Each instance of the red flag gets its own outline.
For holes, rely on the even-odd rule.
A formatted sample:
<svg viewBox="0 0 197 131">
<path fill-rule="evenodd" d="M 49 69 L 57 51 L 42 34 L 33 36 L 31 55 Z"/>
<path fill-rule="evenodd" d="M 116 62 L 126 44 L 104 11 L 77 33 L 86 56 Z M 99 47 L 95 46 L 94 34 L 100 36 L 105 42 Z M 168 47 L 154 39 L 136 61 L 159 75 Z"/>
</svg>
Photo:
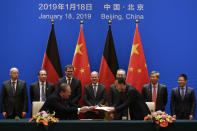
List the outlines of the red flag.
<svg viewBox="0 0 197 131">
<path fill-rule="evenodd" d="M 47 81 L 52 82 L 55 86 L 57 82 L 59 78 L 60 78 L 64 75 L 62 75 L 62 71 L 60 62 L 58 50 L 57 45 L 55 33 L 54 27 L 54 23 L 52 21 L 52 26 L 47 46 L 42 65 L 42 69 L 45 69 L 47 72 Z"/>
<path fill-rule="evenodd" d="M 81 26 L 79 35 L 77 45 L 75 51 L 72 65 L 73 65 L 75 69 L 74 76 L 79 79 L 80 79 L 82 86 L 82 93 L 83 91 L 84 86 L 90 83 L 91 82 L 90 77 L 90 73 L 91 75 L 90 69 L 88 57 L 85 41 L 84 35 L 83 33 L 82 26 Z M 80 101 L 81 105 L 83 102 L 83 96 Z"/>
<path fill-rule="evenodd" d="M 126 81 L 133 86 L 139 91 L 141 92 L 142 86 L 145 84 L 149 83 L 149 77 L 146 62 L 145 58 L 141 41 L 140 35 L 138 30 L 138 26 L 136 26 L 136 29 L 133 42 L 131 54 L 130 59 L 128 70 L 127 77 Z"/>
<path fill-rule="evenodd" d="M 118 62 L 115 49 L 114 44 L 111 28 L 111 25 L 109 25 L 109 28 L 106 40 L 104 49 L 102 58 L 100 67 L 99 76 L 99 82 L 106 86 L 107 92 L 109 92 L 109 89 L 110 85 L 114 83 L 116 77 L 116 73 L 119 68 Z"/>
</svg>

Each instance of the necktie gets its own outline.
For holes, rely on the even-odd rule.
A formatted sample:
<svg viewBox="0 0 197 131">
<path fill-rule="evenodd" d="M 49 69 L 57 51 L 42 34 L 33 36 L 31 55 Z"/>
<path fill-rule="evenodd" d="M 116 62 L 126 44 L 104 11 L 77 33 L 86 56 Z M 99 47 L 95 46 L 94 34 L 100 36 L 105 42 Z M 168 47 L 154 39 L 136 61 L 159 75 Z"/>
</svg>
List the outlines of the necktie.
<svg viewBox="0 0 197 131">
<path fill-rule="evenodd" d="M 153 86 L 153 91 L 152 98 L 152 102 L 154 102 L 155 104 L 155 108 L 156 110 L 156 86 Z"/>
<path fill-rule="evenodd" d="M 14 96 L 16 92 L 15 85 L 16 82 L 12 82 L 12 86 L 13 94 Z"/>
<path fill-rule="evenodd" d="M 94 95 L 96 98 L 96 85 L 93 85 Z"/>
<path fill-rule="evenodd" d="M 184 98 L 184 88 L 181 88 L 181 97 L 183 101 Z"/>
<path fill-rule="evenodd" d="M 67 80 L 67 84 L 70 85 L 71 85 L 71 79 L 69 77 Z"/>
<path fill-rule="evenodd" d="M 44 83 L 41 83 L 41 101 L 45 101 L 46 100 L 45 95 L 44 87 Z"/>
</svg>

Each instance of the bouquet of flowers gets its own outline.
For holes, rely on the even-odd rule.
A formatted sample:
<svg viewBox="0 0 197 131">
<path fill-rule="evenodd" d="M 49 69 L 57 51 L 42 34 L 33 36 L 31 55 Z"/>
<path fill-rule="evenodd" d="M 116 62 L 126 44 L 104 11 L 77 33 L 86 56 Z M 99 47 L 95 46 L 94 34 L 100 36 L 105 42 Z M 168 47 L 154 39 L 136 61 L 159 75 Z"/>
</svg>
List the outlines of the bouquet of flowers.
<svg viewBox="0 0 197 131">
<path fill-rule="evenodd" d="M 171 123 L 176 119 L 166 113 L 161 111 L 156 111 L 158 112 L 153 112 L 150 114 L 148 114 L 145 118 L 144 116 L 144 120 L 146 120 L 150 119 L 159 126 L 162 127 L 167 127 L 169 122 L 170 123 Z"/>
<path fill-rule="evenodd" d="M 27 121 L 29 122 L 36 121 L 36 123 L 40 124 L 40 123 L 44 125 L 44 126 L 48 126 L 49 122 L 53 122 L 54 123 L 59 122 L 59 119 L 55 118 L 54 115 L 55 117 L 55 112 L 52 114 L 50 114 L 44 111 L 40 112 L 38 112 L 35 116 L 34 114 L 32 118 Z"/>
</svg>

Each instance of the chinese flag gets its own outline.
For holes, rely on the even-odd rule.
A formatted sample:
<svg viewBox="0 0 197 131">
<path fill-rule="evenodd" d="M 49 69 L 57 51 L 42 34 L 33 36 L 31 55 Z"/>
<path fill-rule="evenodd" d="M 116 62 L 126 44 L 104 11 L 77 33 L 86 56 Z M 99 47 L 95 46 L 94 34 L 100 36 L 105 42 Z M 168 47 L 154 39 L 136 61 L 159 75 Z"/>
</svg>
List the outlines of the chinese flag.
<svg viewBox="0 0 197 131">
<path fill-rule="evenodd" d="M 115 49 L 114 44 L 111 28 L 111 25 L 109 25 L 109 28 L 106 40 L 103 54 L 100 67 L 99 76 L 99 82 L 106 86 L 107 90 L 107 94 L 109 92 L 109 88 L 112 83 L 113 85 L 116 77 L 116 73 L 119 68 L 118 62 Z"/>
<path fill-rule="evenodd" d="M 83 33 L 82 24 L 80 30 L 80 31 L 77 44 L 76 47 L 73 60 L 72 64 L 75 68 L 74 76 L 79 79 L 80 79 L 82 86 L 82 92 L 83 94 L 83 89 L 85 85 L 89 84 L 91 82 L 90 77 L 90 73 L 91 75 L 90 69 L 88 57 L 87 52 L 85 41 L 84 35 Z M 80 101 L 81 105 L 83 102 L 83 96 Z"/>
<path fill-rule="evenodd" d="M 127 77 L 126 81 L 133 86 L 139 91 L 141 92 L 142 86 L 145 84 L 149 83 L 149 77 L 146 62 L 145 58 L 141 41 L 140 36 L 138 29 L 138 26 L 136 26 L 136 28 L 133 42 L 131 54 L 130 59 L 128 70 Z"/>
<path fill-rule="evenodd" d="M 59 56 L 57 45 L 55 33 L 54 27 L 54 23 L 52 20 L 52 26 L 47 46 L 42 65 L 42 69 L 45 69 L 46 70 L 48 75 L 47 76 L 47 81 L 52 82 L 55 86 L 59 78 L 63 76 L 62 73 L 62 72 Z"/>
</svg>

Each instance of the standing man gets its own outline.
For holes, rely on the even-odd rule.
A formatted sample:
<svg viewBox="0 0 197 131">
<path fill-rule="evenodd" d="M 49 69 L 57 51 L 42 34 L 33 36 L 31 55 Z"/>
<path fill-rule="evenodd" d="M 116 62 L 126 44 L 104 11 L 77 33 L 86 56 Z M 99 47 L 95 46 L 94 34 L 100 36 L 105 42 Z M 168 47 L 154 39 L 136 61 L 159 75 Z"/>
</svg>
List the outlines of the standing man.
<svg viewBox="0 0 197 131">
<path fill-rule="evenodd" d="M 178 87 L 172 89 L 171 98 L 170 104 L 171 112 L 174 118 L 179 119 L 186 119 L 193 120 L 195 114 L 196 104 L 196 99 L 194 89 L 187 86 L 186 85 L 188 79 L 186 75 L 184 74 L 180 74 L 178 77 Z"/>
<path fill-rule="evenodd" d="M 73 78 L 74 71 L 74 67 L 71 65 L 66 65 L 64 69 L 66 76 L 63 77 L 58 80 L 57 87 L 56 86 L 57 90 L 58 90 L 61 84 L 62 83 L 66 83 L 70 86 L 71 90 L 71 96 L 65 101 L 66 103 L 64 104 L 71 104 L 78 107 L 79 105 L 79 101 L 81 97 L 82 91 L 81 83 L 80 80 L 74 77 Z M 73 115 L 71 119 L 78 119 L 78 116 L 77 115 Z"/>
<path fill-rule="evenodd" d="M 106 87 L 103 85 L 99 83 L 98 82 L 99 79 L 98 72 L 94 71 L 91 74 L 91 83 L 85 86 L 84 89 L 84 95 L 83 100 L 84 98 L 84 103 L 87 107 L 88 106 L 104 105 L 106 101 Z M 104 112 L 95 111 L 93 112 L 86 112 L 85 115 L 86 119 L 104 119 Z"/>
<path fill-rule="evenodd" d="M 109 106 L 115 107 L 116 106 L 120 105 L 126 101 L 128 97 L 128 91 L 131 86 L 131 85 L 126 83 L 125 89 L 122 92 L 118 91 L 116 84 L 112 84 L 110 87 L 109 92 Z M 120 112 L 118 112 L 110 113 L 110 119 L 118 120 L 122 120 L 122 117 L 127 117 L 128 119 L 128 109 L 125 109 Z M 118 71 L 117 69 L 116 79 L 121 78 L 123 78 L 125 81 L 126 77 L 126 73 L 125 70 L 121 69 L 119 69 Z"/>
<path fill-rule="evenodd" d="M 1 103 L 1 110 L 2 114 L 5 119 L 15 119 L 13 118 L 18 117 L 22 118 L 26 117 L 26 115 L 28 111 L 28 98 L 27 94 L 26 83 L 23 81 L 18 79 L 18 74 L 19 72 L 17 68 L 11 68 L 10 71 L 10 75 L 11 79 L 4 82 L 3 82 L 2 86 Z"/>
<path fill-rule="evenodd" d="M 69 99 L 72 104 L 78 105 L 79 99 L 80 101 L 82 91 L 81 90 L 81 84 L 80 80 L 74 77 L 73 78 L 74 71 L 74 67 L 71 65 L 66 65 L 64 69 L 66 76 L 59 79 L 57 85 L 57 89 L 59 89 L 61 83 L 66 83 L 70 86 L 71 90 L 71 95 Z"/>
<path fill-rule="evenodd" d="M 160 76 L 159 72 L 155 71 L 152 71 L 150 74 L 150 81 L 152 81 L 148 84 L 145 84 L 142 88 L 142 95 L 145 102 L 154 102 L 155 104 L 155 108 L 156 112 L 158 110 L 165 111 L 165 107 L 167 103 L 168 99 L 167 87 L 166 86 L 159 83 L 158 82 Z"/>
<path fill-rule="evenodd" d="M 47 71 L 44 69 L 42 69 L 38 71 L 38 81 L 31 84 L 30 87 L 30 97 L 31 103 L 34 101 L 44 101 L 53 93 L 54 89 L 55 89 L 53 84 L 51 83 L 46 81 L 47 77 Z"/>
</svg>

